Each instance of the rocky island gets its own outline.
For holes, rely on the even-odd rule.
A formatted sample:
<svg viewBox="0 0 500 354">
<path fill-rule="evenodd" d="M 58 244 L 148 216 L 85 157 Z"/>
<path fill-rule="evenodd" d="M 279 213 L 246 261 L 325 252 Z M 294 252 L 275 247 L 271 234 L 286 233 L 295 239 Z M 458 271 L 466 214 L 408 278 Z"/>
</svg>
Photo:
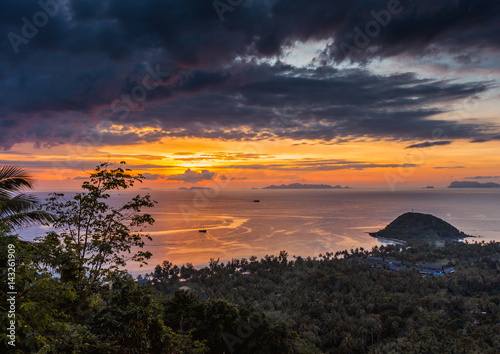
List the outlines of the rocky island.
<svg viewBox="0 0 500 354">
<path fill-rule="evenodd" d="M 432 215 L 412 212 L 408 212 L 401 215 L 380 231 L 368 234 L 374 237 L 408 242 L 409 241 L 452 241 L 472 236 L 467 235 L 456 228 L 447 222 L 439 218 Z"/>
</svg>

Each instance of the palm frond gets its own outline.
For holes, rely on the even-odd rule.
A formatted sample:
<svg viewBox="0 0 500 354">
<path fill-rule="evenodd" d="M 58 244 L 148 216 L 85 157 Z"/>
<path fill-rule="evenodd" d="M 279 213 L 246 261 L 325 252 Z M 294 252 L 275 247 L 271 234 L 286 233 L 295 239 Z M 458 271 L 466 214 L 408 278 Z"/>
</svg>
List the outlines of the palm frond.
<svg viewBox="0 0 500 354">
<path fill-rule="evenodd" d="M 23 168 L 16 166 L 4 166 L 0 168 L 0 191 L 13 192 L 20 191 L 26 189 L 32 189 L 32 179 L 26 172 Z"/>
<path fill-rule="evenodd" d="M 26 173 L 24 169 L 16 166 L 4 166 L 0 168 L 0 222 L 4 223 L 12 228 L 35 225 L 41 223 L 54 221 L 54 216 L 45 211 L 39 210 L 39 204 L 36 198 L 32 195 L 22 193 L 18 193 L 25 189 L 32 189 L 32 178 Z"/>
<path fill-rule="evenodd" d="M 38 201 L 35 196 L 28 194 L 21 193 L 12 197 L 7 197 L 0 194 L 0 214 L 9 210 L 9 212 L 21 212 L 28 211 L 34 209 L 38 209 L 39 205 Z"/>
<path fill-rule="evenodd" d="M 46 211 L 35 210 L 33 211 L 28 211 L 19 213 L 11 214 L 5 214 L 2 212 L 0 216 L 0 221 L 10 226 L 15 228 L 20 227 L 24 227 L 37 225 L 41 223 L 46 223 L 50 222 L 54 220 L 54 216 Z"/>
</svg>

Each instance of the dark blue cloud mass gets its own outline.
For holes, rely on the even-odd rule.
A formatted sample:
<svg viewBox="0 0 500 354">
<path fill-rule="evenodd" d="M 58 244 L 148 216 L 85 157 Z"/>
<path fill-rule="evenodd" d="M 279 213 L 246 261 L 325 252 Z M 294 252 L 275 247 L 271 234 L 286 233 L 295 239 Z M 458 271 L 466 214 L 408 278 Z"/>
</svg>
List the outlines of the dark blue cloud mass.
<svg viewBox="0 0 500 354">
<path fill-rule="evenodd" d="M 0 5 L 0 147 L 8 149 L 20 141 L 49 146 L 88 139 L 94 144 L 131 144 L 157 140 L 170 136 L 194 136 L 211 138 L 244 140 L 288 138 L 333 141 L 370 138 L 413 140 L 429 140 L 433 132 L 440 131 L 443 139 L 470 139 L 478 142 L 495 136 L 497 127 L 480 123 L 467 124 L 434 118 L 437 114 L 448 112 L 450 103 L 476 96 L 492 88 L 492 82 L 440 81 L 407 73 L 381 75 L 362 69 L 362 65 L 372 60 L 407 55 L 418 57 L 445 55 L 470 64 L 470 52 L 486 52 L 497 56 L 500 45 L 500 2 L 491 0 L 464 1 L 460 0 L 431 1 L 319 0 L 232 1 L 230 6 L 226 1 L 174 0 L 3 0 Z M 309 68 L 298 68 L 280 62 L 279 58 L 297 42 L 324 41 L 325 46 Z M 342 61 L 360 64 L 359 69 L 344 69 Z M 155 131 L 140 135 L 135 128 L 154 127 Z M 112 121 L 125 127 L 121 131 L 107 129 Z M 227 4 L 217 9 L 213 4 Z"/>
</svg>

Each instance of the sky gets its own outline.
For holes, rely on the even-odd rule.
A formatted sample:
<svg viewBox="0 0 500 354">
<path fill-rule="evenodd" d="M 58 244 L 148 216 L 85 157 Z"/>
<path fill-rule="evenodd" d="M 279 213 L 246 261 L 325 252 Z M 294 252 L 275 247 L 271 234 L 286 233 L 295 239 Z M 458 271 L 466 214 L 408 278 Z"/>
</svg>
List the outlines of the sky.
<svg viewBox="0 0 500 354">
<path fill-rule="evenodd" d="M 76 189 L 98 163 L 126 161 L 129 168 L 147 177 L 141 187 L 161 190 L 207 186 L 231 189 L 261 188 L 271 184 L 305 183 L 339 185 L 357 188 L 419 188 L 429 185 L 444 187 L 456 180 L 500 182 L 500 85 L 500 3 L 496 0 L 382 0 L 313 0 L 214 0 L 3 0 L 0 5 L 0 165 L 14 164 L 25 167 L 36 179 L 37 189 Z"/>
</svg>

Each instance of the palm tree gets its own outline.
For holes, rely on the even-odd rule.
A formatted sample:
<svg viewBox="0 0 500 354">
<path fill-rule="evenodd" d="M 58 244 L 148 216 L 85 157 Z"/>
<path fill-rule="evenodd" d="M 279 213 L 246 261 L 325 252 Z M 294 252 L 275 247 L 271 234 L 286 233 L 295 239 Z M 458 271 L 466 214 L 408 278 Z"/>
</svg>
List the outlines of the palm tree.
<svg viewBox="0 0 500 354">
<path fill-rule="evenodd" d="M 34 225 L 45 222 L 49 222 L 53 220 L 52 214 L 39 210 L 39 204 L 37 200 L 34 196 L 20 192 L 27 189 L 33 189 L 32 182 L 32 178 L 26 173 L 24 169 L 16 166 L 4 166 L 0 168 L 0 222 L 11 228 Z"/>
</svg>

